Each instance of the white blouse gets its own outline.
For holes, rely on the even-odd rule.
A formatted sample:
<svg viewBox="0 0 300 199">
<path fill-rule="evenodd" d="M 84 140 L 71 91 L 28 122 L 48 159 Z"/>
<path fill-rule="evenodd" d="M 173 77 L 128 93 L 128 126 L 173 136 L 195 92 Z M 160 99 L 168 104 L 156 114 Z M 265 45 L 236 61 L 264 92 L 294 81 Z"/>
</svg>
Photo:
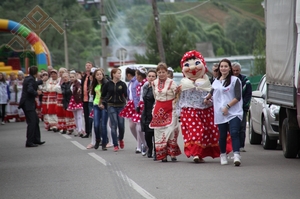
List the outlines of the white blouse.
<svg viewBox="0 0 300 199">
<path fill-rule="evenodd" d="M 222 114 L 222 109 L 235 98 L 235 94 L 234 90 L 236 81 L 240 81 L 237 77 L 233 76 L 231 76 L 231 84 L 226 87 L 223 86 L 224 80 L 217 80 L 217 79 L 213 82 L 212 87 L 214 90 L 213 94 L 214 114 L 214 120 L 215 124 L 220 124 L 228 122 L 232 119 L 236 117 L 238 117 L 241 121 L 243 117 L 243 110 L 242 105 L 243 107 L 243 102 L 242 97 L 239 102 L 229 108 L 227 116 Z M 242 88 L 240 85 L 241 92 L 242 94 Z"/>
</svg>

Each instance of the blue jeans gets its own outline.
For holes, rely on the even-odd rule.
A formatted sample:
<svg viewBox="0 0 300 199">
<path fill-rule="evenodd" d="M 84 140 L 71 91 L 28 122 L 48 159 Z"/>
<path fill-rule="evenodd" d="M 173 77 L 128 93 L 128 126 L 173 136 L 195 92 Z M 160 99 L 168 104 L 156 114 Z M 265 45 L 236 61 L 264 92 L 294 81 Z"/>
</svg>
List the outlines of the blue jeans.
<svg viewBox="0 0 300 199">
<path fill-rule="evenodd" d="M 237 117 L 231 119 L 228 123 L 218 124 L 218 126 L 220 133 L 219 144 L 221 153 L 226 153 L 227 134 L 228 130 L 230 132 L 230 136 L 231 136 L 233 152 L 237 152 L 239 153 L 240 146 L 240 142 L 239 133 L 241 120 Z"/>
<path fill-rule="evenodd" d="M 93 121 L 93 118 L 89 117 L 89 132 L 90 130 L 89 135 L 92 131 Z M 93 109 L 93 102 L 88 102 L 88 106 L 89 112 L 90 114 Z"/>
<path fill-rule="evenodd" d="M 107 111 L 108 109 L 108 114 L 110 119 L 111 125 L 111 133 L 113 141 L 114 146 L 118 146 L 118 140 L 123 140 L 124 136 L 124 132 L 125 128 L 124 118 L 119 116 L 120 112 L 122 111 L 124 107 L 116 107 L 108 106 Z M 119 138 L 117 135 L 117 127 L 119 132 Z"/>
<path fill-rule="evenodd" d="M 93 106 L 94 114 L 94 129 L 95 133 L 96 141 L 100 141 L 100 136 L 101 134 L 102 141 L 102 145 L 105 146 L 106 146 L 107 142 L 107 127 L 108 117 L 107 110 L 103 109 L 102 111 L 98 106 L 99 105 L 95 105 Z"/>
</svg>

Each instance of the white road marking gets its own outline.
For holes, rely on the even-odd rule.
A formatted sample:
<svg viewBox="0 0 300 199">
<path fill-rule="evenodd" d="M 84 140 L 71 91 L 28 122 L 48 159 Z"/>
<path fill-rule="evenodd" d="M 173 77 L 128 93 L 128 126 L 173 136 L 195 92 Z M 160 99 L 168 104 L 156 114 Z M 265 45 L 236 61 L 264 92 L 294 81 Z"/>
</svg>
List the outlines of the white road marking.
<svg viewBox="0 0 300 199">
<path fill-rule="evenodd" d="M 134 181 L 131 179 L 125 174 L 124 174 L 120 171 L 116 171 L 117 175 L 126 182 L 127 182 L 130 187 L 131 187 L 146 199 L 156 199 L 156 197 L 155 197 L 148 192 L 140 186 Z"/>
<path fill-rule="evenodd" d="M 67 139 L 72 139 L 72 137 L 68 135 L 64 134 L 61 135 Z"/>
<path fill-rule="evenodd" d="M 71 141 L 74 145 L 83 150 L 86 150 L 86 147 L 85 147 L 78 142 L 76 141 Z"/>
<path fill-rule="evenodd" d="M 127 176 L 127 175 L 120 171 L 115 171 L 119 177 L 131 187 L 142 196 L 146 199 L 156 199 L 156 197 L 152 195 L 140 186 L 134 181 Z M 104 159 L 98 155 L 94 153 L 88 153 L 89 155 L 105 166 L 107 166 L 112 165 Z M 78 142 L 76 141 L 71 141 L 74 145 L 83 150 L 86 150 L 86 147 L 85 147 Z M 61 135 L 68 139 L 71 139 L 71 137 L 67 135 Z"/>
<path fill-rule="evenodd" d="M 88 153 L 88 154 L 101 163 L 106 166 L 108 165 L 107 161 L 101 157 L 94 153 Z"/>
</svg>

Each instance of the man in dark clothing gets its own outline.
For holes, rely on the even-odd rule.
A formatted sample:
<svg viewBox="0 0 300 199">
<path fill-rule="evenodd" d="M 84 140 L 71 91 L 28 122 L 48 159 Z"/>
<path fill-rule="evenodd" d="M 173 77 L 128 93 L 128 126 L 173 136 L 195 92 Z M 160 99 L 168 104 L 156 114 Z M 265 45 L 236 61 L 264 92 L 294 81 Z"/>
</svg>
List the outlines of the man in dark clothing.
<svg viewBox="0 0 300 199">
<path fill-rule="evenodd" d="M 29 76 L 25 77 L 23 84 L 22 94 L 18 108 L 22 108 L 25 114 L 27 125 L 27 136 L 26 147 L 36 147 L 45 143 L 45 141 L 41 141 L 40 129 L 39 124 L 39 119 L 36 110 L 36 105 L 35 98 L 43 93 L 39 90 L 36 89 L 38 89 L 38 85 L 43 83 L 43 81 L 42 80 L 36 81 L 36 80 L 38 73 L 38 68 L 35 66 L 31 66 L 29 70 Z"/>
<path fill-rule="evenodd" d="M 212 77 L 210 79 L 210 83 L 212 84 L 214 80 L 218 77 L 219 74 L 218 67 L 219 64 L 218 63 L 214 63 L 214 65 L 212 67 Z"/>
<path fill-rule="evenodd" d="M 240 151 L 242 152 L 246 152 L 245 148 L 244 150 L 245 145 L 246 131 L 246 119 L 247 115 L 250 105 L 252 94 L 252 86 L 250 82 L 247 78 L 246 76 L 240 74 L 241 72 L 241 66 L 238 62 L 234 62 L 233 64 L 232 62 L 232 69 L 233 75 L 234 75 L 239 78 L 242 83 L 242 90 L 243 108 L 243 119 L 241 123 L 239 135 L 240 135 Z"/>
</svg>

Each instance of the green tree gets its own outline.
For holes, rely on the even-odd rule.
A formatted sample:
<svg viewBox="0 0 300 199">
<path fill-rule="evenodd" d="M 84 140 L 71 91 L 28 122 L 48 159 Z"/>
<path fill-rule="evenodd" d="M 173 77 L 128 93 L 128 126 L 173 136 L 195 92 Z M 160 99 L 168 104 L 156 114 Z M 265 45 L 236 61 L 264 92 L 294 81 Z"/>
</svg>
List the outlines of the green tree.
<svg viewBox="0 0 300 199">
<path fill-rule="evenodd" d="M 262 75 L 266 73 L 266 58 L 265 60 L 266 54 L 265 48 L 266 44 L 266 40 L 265 35 L 261 32 L 263 31 L 259 31 L 256 36 L 256 41 L 255 39 L 253 54 L 255 57 L 254 64 L 254 68 L 253 75 Z"/>
<path fill-rule="evenodd" d="M 248 54 L 252 54 L 254 47 L 254 43 L 258 32 L 263 30 L 264 28 L 263 24 L 254 19 L 245 19 L 243 20 L 236 17 L 235 17 L 228 21 L 228 22 L 226 26 L 226 37 L 231 40 L 235 44 L 238 54 L 244 55 Z"/>
<path fill-rule="evenodd" d="M 180 66 L 180 61 L 184 53 L 195 48 L 195 39 L 187 30 L 183 28 L 179 28 L 176 22 L 176 17 L 173 15 L 168 15 L 161 19 L 161 25 L 163 41 L 164 46 L 167 65 L 173 68 Z M 141 55 L 136 55 L 137 63 L 156 63 L 160 62 L 156 38 L 155 33 L 153 26 L 153 18 L 148 24 L 146 28 L 146 32 L 151 29 L 149 36 L 146 41 L 147 50 L 145 56 Z"/>
</svg>

